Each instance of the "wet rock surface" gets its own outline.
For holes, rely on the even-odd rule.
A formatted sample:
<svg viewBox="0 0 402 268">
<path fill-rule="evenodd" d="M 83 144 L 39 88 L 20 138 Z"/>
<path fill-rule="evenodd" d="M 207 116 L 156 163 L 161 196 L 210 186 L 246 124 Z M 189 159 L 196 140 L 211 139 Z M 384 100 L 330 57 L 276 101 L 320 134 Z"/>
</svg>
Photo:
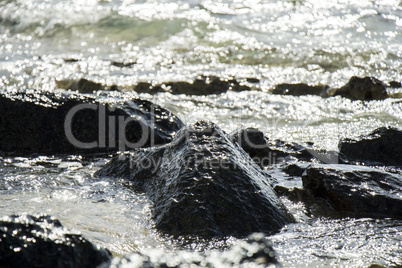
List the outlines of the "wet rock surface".
<svg viewBox="0 0 402 268">
<path fill-rule="evenodd" d="M 269 92 L 278 95 L 284 95 L 299 96 L 314 95 L 324 97 L 340 96 L 354 100 L 381 100 L 395 95 L 388 95 L 386 89 L 385 83 L 373 77 L 364 77 L 364 78 L 353 76 L 348 83 L 339 88 L 331 88 L 327 85 L 311 85 L 304 83 L 283 83 L 274 86 Z M 145 93 L 154 94 L 164 92 L 168 92 L 172 94 L 201 95 L 221 94 L 230 91 L 238 92 L 243 91 L 249 91 L 256 88 L 251 84 L 256 84 L 261 83 L 259 79 L 251 77 L 239 80 L 234 78 L 226 79 L 214 76 L 205 76 L 203 75 L 191 82 L 181 81 L 169 82 L 165 82 L 158 84 L 153 84 L 149 82 L 140 82 L 131 89 L 138 93 Z M 99 91 L 118 91 L 127 89 L 116 85 L 108 86 L 83 78 L 73 80 L 60 80 L 56 81 L 57 87 L 61 89 L 77 91 L 81 93 L 93 93 Z M 136 64 L 135 62 L 118 62 L 112 61 L 110 65 L 120 68 L 130 68 Z M 392 88 L 401 88 L 401 82 L 392 81 L 387 84 Z M 76 59 L 65 59 L 66 62 L 76 62 Z M 242 81 L 247 82 L 244 85 Z"/>
<path fill-rule="evenodd" d="M 390 83 L 389 81 L 389 86 L 393 88 L 401 88 L 402 86 L 402 82 L 396 81 L 391 81 Z"/>
<path fill-rule="evenodd" d="M 273 94 L 288 95 L 297 96 L 312 95 L 316 95 L 321 96 L 328 88 L 328 86 L 324 85 L 310 85 L 302 83 L 293 84 L 285 83 L 284 84 L 280 84 L 275 86 L 270 92 Z"/>
<path fill-rule="evenodd" d="M 315 206 L 315 214 L 333 217 L 349 217 L 360 218 L 364 217 L 379 218 L 389 218 L 402 219 L 402 176 L 399 174 L 395 174 L 367 167 L 348 165 L 320 165 L 316 164 L 309 167 L 302 176 L 303 184 L 303 189 L 294 189 L 289 192 L 294 200 L 304 201 L 309 206 Z"/>
<path fill-rule="evenodd" d="M 340 96 L 354 100 L 380 100 L 384 99 L 388 97 L 384 83 L 377 79 L 372 77 L 366 77 L 362 78 L 353 76 L 346 85 L 338 89 L 334 89 L 330 90 L 329 95 L 332 96 Z"/>
<path fill-rule="evenodd" d="M 56 81 L 56 84 L 58 88 L 68 90 L 77 91 L 84 94 L 89 93 L 93 93 L 99 91 L 114 91 L 118 89 L 116 85 L 109 87 L 105 86 L 100 83 L 98 83 L 88 80 L 84 78 L 79 78 L 81 79 L 71 80 L 62 80 Z"/>
<path fill-rule="evenodd" d="M 272 233 L 294 220 L 284 207 L 272 189 L 269 178 L 237 144 L 231 142 L 229 136 L 213 123 L 201 121 L 181 130 L 170 144 L 161 147 L 138 150 L 115 157 L 105 166 L 95 174 L 95 176 L 122 177 L 129 181 L 134 189 L 145 192 L 153 204 L 152 213 L 156 228 L 162 232 L 177 236 L 223 237 L 228 236 L 244 237 L 254 232 L 261 232 Z"/>
<path fill-rule="evenodd" d="M 72 233 L 63 227 L 59 221 L 49 216 L 41 215 L 34 216 L 30 215 L 16 216 L 4 217 L 0 219 L 0 267 L 95 267 L 110 260 L 112 255 L 108 250 L 99 248 L 78 234 Z"/>
<path fill-rule="evenodd" d="M 112 262 L 110 266 L 105 265 L 101 268 L 111 267 L 112 268 L 124 267 L 129 268 L 152 267 L 238 267 L 282 267 L 275 258 L 276 255 L 269 240 L 265 238 L 264 234 L 258 233 L 250 235 L 248 239 L 226 251 L 218 251 L 196 252 L 180 251 L 173 253 L 167 253 L 160 250 L 154 250 L 135 253 L 123 258 L 115 258 Z"/>
<path fill-rule="evenodd" d="M 65 92 L 54 93 L 35 91 L 22 91 L 18 92 L 0 93 L 0 151 L 17 155 L 42 154 L 78 154 L 114 152 L 120 150 L 124 150 L 135 147 L 145 147 L 163 144 L 170 142 L 175 134 L 184 124 L 178 118 L 168 111 L 148 101 L 137 98 L 126 99 L 121 95 L 110 97 L 106 95 L 97 97 Z"/>
<path fill-rule="evenodd" d="M 371 133 L 367 135 L 364 135 L 354 139 L 344 139 L 339 142 L 339 150 L 343 161 L 347 163 L 364 163 L 370 165 L 375 164 L 397 166 L 402 166 L 402 131 L 398 129 L 390 127 L 382 127 L 375 130 Z"/>
<path fill-rule="evenodd" d="M 167 82 L 162 84 L 154 85 L 150 83 L 144 82 L 139 83 L 134 87 L 134 91 L 141 93 L 148 93 L 153 94 L 161 92 L 168 92 L 172 94 L 200 95 L 220 94 L 229 91 L 247 91 L 252 89 L 246 85 L 242 85 L 235 79 L 231 79 L 225 80 L 218 77 L 212 77 L 204 76 L 191 83 L 187 82 Z"/>
<path fill-rule="evenodd" d="M 289 143 L 279 140 L 271 140 L 267 137 L 260 130 L 253 128 L 248 128 L 244 129 L 241 129 L 230 134 L 232 142 L 239 144 L 245 152 L 249 154 L 252 159 L 261 167 L 268 166 L 279 162 L 295 160 L 308 161 L 315 161 L 327 163 L 332 163 L 337 162 L 338 158 L 337 154 L 334 152 L 328 151 L 330 152 L 316 150 L 310 147 L 306 147 L 296 143 Z"/>
</svg>

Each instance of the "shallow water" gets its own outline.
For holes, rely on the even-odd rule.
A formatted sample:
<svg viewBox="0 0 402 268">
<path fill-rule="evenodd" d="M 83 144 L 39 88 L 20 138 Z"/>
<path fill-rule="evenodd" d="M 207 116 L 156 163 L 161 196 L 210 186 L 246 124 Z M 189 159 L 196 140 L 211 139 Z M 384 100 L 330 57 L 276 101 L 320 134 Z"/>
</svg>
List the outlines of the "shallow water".
<svg viewBox="0 0 402 268">
<path fill-rule="evenodd" d="M 149 99 L 172 111 L 187 123 L 202 119 L 211 119 L 228 132 L 244 126 L 259 127 L 268 137 L 297 142 L 314 142 L 315 147 L 336 151 L 339 139 L 368 133 L 379 126 L 393 126 L 402 128 L 402 99 L 396 98 L 370 102 L 352 101 L 338 97 L 325 99 L 315 96 L 298 97 L 273 95 L 266 92 L 274 85 L 285 82 L 294 83 L 327 84 L 334 87 L 344 85 L 352 75 L 373 76 L 385 82 L 402 80 L 402 1 L 284 1 L 222 1 L 193 0 L 189 1 L 79 0 L 2 0 L 0 4 L 0 88 L 10 90 L 21 88 L 52 90 L 57 89 L 60 81 L 82 77 L 108 86 L 117 85 L 129 93 L 138 82 L 190 81 L 201 75 L 215 75 L 221 77 L 234 77 L 243 83 L 249 77 L 260 79 L 260 83 L 252 86 L 255 90 L 248 92 L 229 92 L 216 96 L 191 96 L 162 93 L 156 95 L 140 94 L 142 98 Z M 158 247 L 173 251 L 179 246 L 170 240 L 159 235 L 151 228 L 149 204 L 145 196 L 135 193 L 118 181 L 94 179 L 92 175 L 107 159 L 88 160 L 80 156 L 52 157 L 37 156 L 32 158 L 4 157 L 0 159 L 0 216 L 15 213 L 45 213 L 55 216 L 66 226 L 81 231 L 88 239 L 108 248 L 116 255 L 125 255 L 135 250 Z M 312 219 L 305 216 L 302 205 L 283 200 L 300 222 L 286 227 L 278 234 L 270 237 L 284 267 L 368 266 L 372 262 L 393 266 L 402 266 L 402 222 L 391 220 L 354 219 L 338 220 Z M 219 247 L 236 243 L 236 238 L 225 241 L 215 241 L 208 246 Z M 112 66 L 114 61 L 134 64 L 130 67 Z M 190 248 L 201 249 L 201 245 L 193 244 Z M 278 181 L 284 180 L 279 174 Z"/>
</svg>

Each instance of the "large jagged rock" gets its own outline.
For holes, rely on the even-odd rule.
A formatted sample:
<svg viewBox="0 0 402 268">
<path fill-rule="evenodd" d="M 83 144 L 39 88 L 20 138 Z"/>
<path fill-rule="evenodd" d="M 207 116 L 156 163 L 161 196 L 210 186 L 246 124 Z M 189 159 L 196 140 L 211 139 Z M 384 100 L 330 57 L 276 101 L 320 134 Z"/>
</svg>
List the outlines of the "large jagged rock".
<svg viewBox="0 0 402 268">
<path fill-rule="evenodd" d="M 337 89 L 333 89 L 328 92 L 330 96 L 340 96 L 354 100 L 380 100 L 384 99 L 388 97 L 384 83 L 377 79 L 372 77 L 366 77 L 362 78 L 353 76 L 346 85 L 342 87 Z"/>
<path fill-rule="evenodd" d="M 154 221 L 157 229 L 174 236 L 196 236 L 203 237 L 246 236 L 253 232 L 262 232 L 271 233 L 293 221 L 293 217 L 288 213 L 272 189 L 270 183 L 270 179 L 237 144 L 231 142 L 229 136 L 213 123 L 201 121 L 181 130 L 171 143 L 161 147 L 138 150 L 115 157 L 107 165 L 97 172 L 95 176 L 121 177 L 128 180 L 135 189 L 145 192 L 153 204 L 152 212 Z"/>
<path fill-rule="evenodd" d="M 110 266 L 106 265 L 101 266 L 100 268 L 119 268 L 166 267 L 208 267 L 212 268 L 217 267 L 227 268 L 236 267 L 242 268 L 273 267 L 281 267 L 275 257 L 275 252 L 272 247 L 271 242 L 265 238 L 264 234 L 258 233 L 250 235 L 247 241 L 243 241 L 225 252 L 217 251 L 198 252 L 180 251 L 173 253 L 167 253 L 160 250 L 154 250 L 135 253 L 129 256 L 121 258 L 114 258 Z"/>
<path fill-rule="evenodd" d="M 352 217 L 359 218 L 363 217 L 382 218 L 389 218 L 402 219 L 402 175 L 391 173 L 368 167 L 347 165 L 318 165 L 316 164 L 309 167 L 302 176 L 304 192 L 300 190 L 293 191 L 294 198 L 306 202 L 308 206 L 317 205 L 322 208 L 315 208 L 316 214 L 320 214 L 325 216 L 346 217 Z M 320 204 L 313 204 L 318 200 Z"/>
<path fill-rule="evenodd" d="M 78 234 L 70 232 L 63 227 L 59 221 L 45 215 L 31 216 L 33 215 L 24 215 L 20 216 L 8 216 L 0 219 L 0 267 L 8 268 L 19 267 L 95 267 L 110 260 L 112 255 L 108 250 L 99 248 Z"/>
<path fill-rule="evenodd" d="M 66 92 L 59 92 L 55 93 L 35 91 L 22 91 L 18 92 L 6 92 L 0 93 L 0 151 L 20 155 L 34 154 L 95 153 L 121 151 L 137 147 L 145 147 L 164 144 L 170 142 L 175 134 L 183 125 L 182 121 L 168 111 L 148 101 L 135 98 L 126 99 L 121 95 L 108 96 L 105 92 L 103 96 L 84 95 Z"/>
<path fill-rule="evenodd" d="M 361 136 L 355 139 L 342 139 L 338 145 L 343 161 L 347 163 L 364 163 L 370 165 L 381 165 L 402 166 L 402 131 L 391 127 L 383 127 L 376 129 L 370 134 Z"/>
<path fill-rule="evenodd" d="M 304 161 L 317 161 L 325 163 L 338 163 L 338 156 L 335 152 L 318 150 L 300 145 L 296 143 L 289 143 L 279 140 L 271 140 L 264 135 L 264 133 L 257 129 L 253 128 L 247 128 L 245 129 L 241 129 L 230 134 L 232 142 L 238 143 L 260 167 L 268 166 L 279 162 L 288 161 L 292 158 Z"/>
</svg>

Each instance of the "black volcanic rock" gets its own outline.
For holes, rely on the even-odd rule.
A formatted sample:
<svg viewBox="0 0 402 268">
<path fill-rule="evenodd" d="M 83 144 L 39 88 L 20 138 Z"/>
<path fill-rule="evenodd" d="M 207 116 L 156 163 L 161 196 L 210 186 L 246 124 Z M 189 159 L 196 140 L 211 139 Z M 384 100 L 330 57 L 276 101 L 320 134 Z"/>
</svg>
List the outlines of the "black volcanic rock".
<svg viewBox="0 0 402 268">
<path fill-rule="evenodd" d="M 327 214 L 335 212 L 338 217 L 350 217 L 359 218 L 363 217 L 380 218 L 389 218 L 402 219 L 402 175 L 391 173 L 368 167 L 347 165 L 311 165 L 302 176 L 304 192 L 297 191 L 293 191 L 299 198 L 306 202 L 308 206 L 312 206 L 312 199 L 320 200 L 322 204 L 327 204 L 329 208 L 323 208 L 319 211 L 326 216 L 335 216 Z"/>
<path fill-rule="evenodd" d="M 26 215 L 16 216 L 4 217 L 0 219 L 0 267 L 9 268 L 16 267 L 69 267 L 73 268 L 86 267 L 95 267 L 111 260 L 111 254 L 108 250 L 99 248 L 78 234 L 72 233 L 64 228 L 59 221 L 48 216 L 40 215 L 38 216 Z"/>
<path fill-rule="evenodd" d="M 388 97 L 384 83 L 377 79 L 372 77 L 367 77 L 361 78 L 353 76 L 346 85 L 338 89 L 333 90 L 329 95 L 336 96 L 340 96 L 354 100 L 380 100 L 384 99 Z"/>
<path fill-rule="evenodd" d="M 349 163 L 356 163 L 375 164 L 397 166 L 402 166 L 402 131 L 391 127 L 382 127 L 377 129 L 376 129 L 371 133 L 355 139 L 342 139 L 339 144 L 338 147 L 344 162 Z"/>
<path fill-rule="evenodd" d="M 55 93 L 35 91 L 21 91 L 14 93 L 6 92 L 0 93 L 0 151 L 17 155 L 42 154 L 74 154 L 99 153 L 121 151 L 137 147 L 145 147 L 164 144 L 170 142 L 175 134 L 184 124 L 178 118 L 168 111 L 148 101 L 135 98 L 125 99 L 121 94 L 112 97 L 104 96 L 90 96 L 66 92 Z"/>
<path fill-rule="evenodd" d="M 219 237 L 232 236 L 242 237 L 254 232 L 261 232 L 272 233 L 294 220 L 277 197 L 270 184 L 270 179 L 237 144 L 232 143 L 229 136 L 213 123 L 201 121 L 181 130 L 172 142 L 164 146 L 155 148 L 139 149 L 117 156 L 96 173 L 96 176 L 106 176 L 127 179 L 134 189 L 145 192 L 148 197 L 153 203 L 152 214 L 157 229 L 176 237 L 181 236 Z"/>
<path fill-rule="evenodd" d="M 249 236 L 247 240 L 243 241 L 224 252 L 218 251 L 197 252 L 179 251 L 172 253 L 167 253 L 160 250 L 145 251 L 134 253 L 128 256 L 121 258 L 115 258 L 112 262 L 110 266 L 106 265 L 100 267 L 105 268 L 107 267 L 114 268 L 124 267 L 137 268 L 147 267 L 149 268 L 156 267 L 208 267 L 212 268 L 217 267 L 237 267 L 241 268 L 262 267 L 281 267 L 275 257 L 276 255 L 273 249 L 270 241 L 265 238 L 264 234 L 256 233 Z"/>
</svg>

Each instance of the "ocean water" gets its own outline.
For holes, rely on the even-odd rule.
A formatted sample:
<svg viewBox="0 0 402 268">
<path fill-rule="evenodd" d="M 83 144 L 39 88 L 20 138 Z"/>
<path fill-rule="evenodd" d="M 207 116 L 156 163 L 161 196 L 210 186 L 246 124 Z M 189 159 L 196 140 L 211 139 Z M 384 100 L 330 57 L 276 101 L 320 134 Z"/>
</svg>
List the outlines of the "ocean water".
<svg viewBox="0 0 402 268">
<path fill-rule="evenodd" d="M 336 151 L 339 139 L 368 133 L 379 126 L 393 126 L 402 128 L 402 99 L 395 97 L 380 101 L 360 102 L 337 97 L 325 99 L 317 96 L 304 96 L 300 97 L 273 95 L 268 92 L 276 84 L 301 82 L 313 85 L 324 84 L 334 87 L 342 86 L 353 76 L 373 76 L 387 83 L 402 80 L 402 1 L 393 0 L 373 1 L 313 1 L 255 0 L 245 1 L 213 0 L 166 1 L 104 0 L 0 0 L 0 90 L 28 89 L 57 90 L 61 81 L 84 78 L 109 86 L 116 85 L 128 94 L 137 95 L 132 89 L 139 82 L 161 83 L 171 81 L 191 81 L 203 75 L 237 79 L 255 90 L 246 92 L 228 92 L 220 95 L 204 96 L 172 95 L 168 93 L 153 95 L 144 93 L 139 96 L 150 100 L 172 111 L 187 123 L 202 119 L 212 120 L 228 132 L 243 127 L 258 127 L 270 137 L 292 142 L 313 142 L 315 147 Z M 57 217 L 65 226 L 79 230 L 89 239 L 108 248 L 116 255 L 123 255 L 139 249 L 158 248 L 174 251 L 178 247 L 172 241 L 157 234 L 151 227 L 149 203 L 145 197 L 134 193 L 117 181 L 96 179 L 91 176 L 107 159 L 88 160 L 78 155 L 60 157 L 0 157 L 0 216 L 15 213 L 43 212 Z M 337 220 L 311 219 L 304 215 L 302 205 L 284 201 L 300 222 L 286 227 L 278 234 L 270 237 L 284 267 L 366 267 L 373 262 L 388 266 L 402 266 L 402 222 L 390 220 L 354 219 Z M 231 238 L 227 241 L 212 241 L 210 247 L 234 244 L 238 240 Z M 246 78 L 258 78 L 259 84 L 248 84 Z M 112 62 L 127 63 L 127 67 L 117 67 Z M 386 88 L 391 94 L 402 90 Z M 200 249 L 201 245 L 193 244 L 192 249 Z"/>
</svg>

